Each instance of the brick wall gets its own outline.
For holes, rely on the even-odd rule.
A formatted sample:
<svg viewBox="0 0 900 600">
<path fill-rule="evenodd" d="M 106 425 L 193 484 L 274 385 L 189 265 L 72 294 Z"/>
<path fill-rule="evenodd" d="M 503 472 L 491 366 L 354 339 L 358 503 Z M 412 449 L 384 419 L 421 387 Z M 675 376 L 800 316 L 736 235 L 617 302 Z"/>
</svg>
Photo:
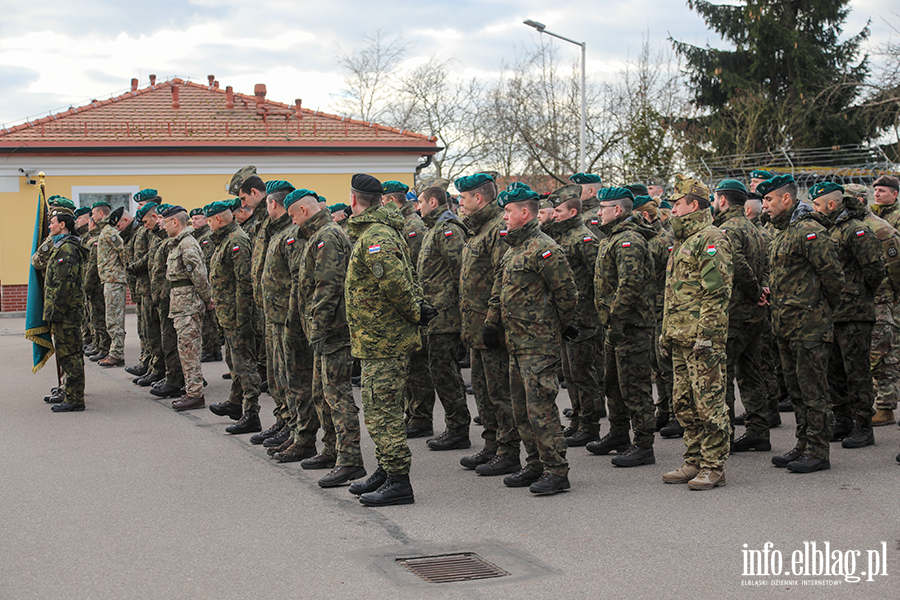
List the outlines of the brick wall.
<svg viewBox="0 0 900 600">
<path fill-rule="evenodd" d="M 24 311 L 26 309 L 27 293 L 27 285 L 5 285 L 0 287 L 0 312 Z M 130 307 L 134 306 L 129 288 L 126 294 L 126 306 Z"/>
</svg>

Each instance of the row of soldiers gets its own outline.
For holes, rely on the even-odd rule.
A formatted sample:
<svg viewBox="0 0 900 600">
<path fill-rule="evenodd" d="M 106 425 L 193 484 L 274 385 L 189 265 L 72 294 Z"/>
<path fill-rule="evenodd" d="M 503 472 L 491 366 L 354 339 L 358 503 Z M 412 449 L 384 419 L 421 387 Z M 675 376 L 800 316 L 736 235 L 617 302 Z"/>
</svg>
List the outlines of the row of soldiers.
<svg viewBox="0 0 900 600">
<path fill-rule="evenodd" d="M 469 417 L 458 359 L 467 348 L 485 448 L 459 462 L 480 475 L 505 475 L 504 484 L 549 494 L 569 488 L 566 447 L 583 445 L 593 454 L 617 453 L 612 464 L 623 467 L 653 464 L 653 433 L 673 417 L 686 446 L 684 466 L 664 475 L 664 481 L 706 490 L 725 484 L 723 466 L 729 451 L 769 450 L 768 429 L 779 394 L 761 374 L 776 371 L 797 416 L 798 447 L 772 461 L 800 473 L 828 468 L 829 410 L 851 420 L 842 437 L 847 448 L 871 444 L 871 414 L 863 408 L 865 380 L 856 369 L 869 364 L 865 330 L 868 303 L 855 272 L 868 269 L 864 284 L 881 288 L 895 230 L 878 225 L 846 243 L 874 247 L 865 268 L 848 264 L 856 245 L 839 254 L 824 227 L 803 245 L 794 240 L 796 223 L 828 223 L 821 213 L 842 224 L 869 213 L 837 186 L 810 190 L 813 202 L 825 196 L 821 212 L 810 211 L 790 177 L 753 172 L 749 192 L 738 180 L 721 181 L 712 196 L 700 181 L 679 177 L 668 205 L 641 185 L 602 188 L 597 175 L 575 174 L 570 184 L 544 198 L 518 183 L 500 193 L 492 176 L 482 173 L 456 180 L 462 221 L 451 209 L 446 180 L 426 182 L 411 200 L 407 185 L 354 175 L 345 229 L 317 194 L 278 180 L 264 183 L 251 166 L 236 173 L 228 189 L 239 198 L 205 206 L 194 233 L 208 225 L 212 236 L 194 240 L 183 208 L 164 205 L 154 189 L 134 195 L 140 207 L 132 224 L 124 210 L 111 226 L 151 238 L 146 248 L 132 235 L 127 272 L 139 278 L 147 270 L 149 293 L 138 297 L 142 358 L 135 384 L 156 386 L 155 395 L 181 395 L 172 408 L 182 410 L 205 407 L 200 369 L 201 314 L 214 315 L 219 322 L 209 330 L 223 333 L 232 382 L 230 400 L 208 407 L 235 420 L 228 433 L 251 433 L 280 462 L 300 461 L 304 468 L 332 468 L 319 484 L 329 488 L 367 476 L 359 449 L 359 419 L 349 380 L 354 358 L 361 360 L 363 405 L 379 465 L 372 477 L 350 486 L 365 505 L 412 503 L 407 436 L 430 435 L 435 392 L 445 408 L 446 431 L 426 443 L 433 450 L 469 448 Z M 832 389 L 852 389 L 829 399 L 826 372 L 811 373 L 810 345 L 834 360 Z M 556 407 L 559 369 L 564 373 L 572 402 L 571 425 L 563 431 Z M 275 425 L 261 432 L 258 397 L 264 379 L 275 402 Z M 741 387 L 747 433 L 734 441 L 734 378 Z M 859 309 L 845 322 L 835 316 L 841 293 Z M 856 347 L 830 343 L 843 322 L 856 324 L 846 336 Z M 609 402 L 610 433 L 599 437 L 599 420 Z M 652 403 L 651 372 L 659 382 L 659 407 Z M 774 220 L 767 226 L 759 224 L 759 203 Z M 314 449 L 318 428 L 325 430 L 323 451 Z M 896 375 L 889 371 L 882 387 L 896 386 Z M 525 466 L 520 462 L 520 442 L 527 449 Z"/>
</svg>

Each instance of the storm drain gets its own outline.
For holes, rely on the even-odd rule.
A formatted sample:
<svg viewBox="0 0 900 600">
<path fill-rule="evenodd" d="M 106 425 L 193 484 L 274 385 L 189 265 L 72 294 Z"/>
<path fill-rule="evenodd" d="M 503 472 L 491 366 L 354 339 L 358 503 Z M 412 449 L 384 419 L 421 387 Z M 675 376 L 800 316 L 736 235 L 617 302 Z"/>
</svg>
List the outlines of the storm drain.
<svg viewBox="0 0 900 600">
<path fill-rule="evenodd" d="M 458 553 L 453 554 L 397 559 L 397 562 L 417 576 L 430 583 L 439 583 L 458 582 L 501 577 L 511 574 L 486 561 L 474 553 Z"/>
</svg>

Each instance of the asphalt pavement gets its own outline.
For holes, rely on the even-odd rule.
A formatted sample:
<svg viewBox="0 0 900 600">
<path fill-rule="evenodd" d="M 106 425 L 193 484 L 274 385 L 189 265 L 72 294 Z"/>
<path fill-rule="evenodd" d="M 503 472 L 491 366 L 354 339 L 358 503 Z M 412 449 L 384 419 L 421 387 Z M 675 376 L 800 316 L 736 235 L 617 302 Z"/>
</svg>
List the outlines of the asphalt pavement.
<svg viewBox="0 0 900 600">
<path fill-rule="evenodd" d="M 794 447 L 794 416 L 783 413 L 784 425 L 772 431 L 773 451 L 732 455 L 726 464 L 727 486 L 704 492 L 662 483 L 662 474 L 681 465 L 682 440 L 656 438 L 656 464 L 623 470 L 581 448 L 569 449 L 571 491 L 544 498 L 503 486 L 500 478 L 481 477 L 460 467 L 458 458 L 481 449 L 481 428 L 472 424 L 472 450 L 428 451 L 424 438 L 409 440 L 413 453 L 412 481 L 416 504 L 367 509 L 345 487 L 323 490 L 316 483 L 324 471 L 304 471 L 297 463 L 278 465 L 245 436 L 230 436 L 223 431 L 231 421 L 204 410 L 177 413 L 131 381 L 121 368 L 105 369 L 86 361 L 86 411 L 56 415 L 42 399 L 56 383 L 54 363 L 32 375 L 31 343 L 23 339 L 24 319 L 0 319 L 0 599 L 208 599 L 367 598 L 371 599 L 646 598 L 897 598 L 900 593 L 900 464 L 900 427 L 876 427 L 876 445 L 853 451 L 832 444 L 832 470 L 800 476 L 771 466 L 770 457 Z M 409 571 L 397 559 L 471 552 L 499 569 L 500 577 L 452 583 L 429 583 Z M 221 378 L 227 367 L 221 362 L 204 364 L 207 403 L 226 400 L 230 382 Z M 126 316 L 126 362 L 131 365 L 139 358 L 135 315 Z M 364 431 L 362 445 L 369 473 L 375 468 L 373 443 Z M 261 396 L 263 428 L 273 424 L 271 397 Z M 438 402 L 435 434 L 444 430 Z M 561 389 L 559 407 L 568 406 L 568 395 Z"/>
</svg>

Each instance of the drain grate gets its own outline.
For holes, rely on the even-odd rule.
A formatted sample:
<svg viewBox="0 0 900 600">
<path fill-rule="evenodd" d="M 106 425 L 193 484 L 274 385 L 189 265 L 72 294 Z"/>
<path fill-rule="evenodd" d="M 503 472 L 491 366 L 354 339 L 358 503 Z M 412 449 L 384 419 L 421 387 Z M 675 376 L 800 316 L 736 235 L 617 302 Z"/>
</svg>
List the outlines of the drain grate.
<svg viewBox="0 0 900 600">
<path fill-rule="evenodd" d="M 419 577 L 431 583 L 439 583 L 458 582 L 501 577 L 511 575 L 474 553 L 458 553 L 453 554 L 397 559 L 397 562 Z"/>
</svg>

